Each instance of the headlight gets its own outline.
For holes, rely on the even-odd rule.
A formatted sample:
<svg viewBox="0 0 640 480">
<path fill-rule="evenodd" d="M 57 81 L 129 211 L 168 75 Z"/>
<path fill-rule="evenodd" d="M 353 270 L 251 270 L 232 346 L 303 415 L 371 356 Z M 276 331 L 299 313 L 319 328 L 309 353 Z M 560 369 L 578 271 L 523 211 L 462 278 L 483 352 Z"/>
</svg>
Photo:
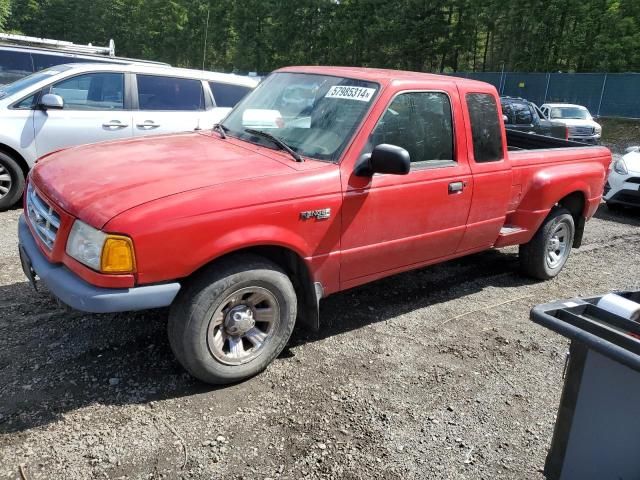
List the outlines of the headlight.
<svg viewBox="0 0 640 480">
<path fill-rule="evenodd" d="M 602 133 L 602 127 L 600 125 L 596 125 L 594 129 L 595 134 L 601 135 L 600 134 Z"/>
<path fill-rule="evenodd" d="M 67 254 L 81 263 L 97 271 L 104 273 L 132 273 L 135 269 L 135 257 L 132 242 L 128 237 L 107 234 L 90 226 L 79 220 L 75 220 L 67 241 L 66 250 Z"/>
<path fill-rule="evenodd" d="M 628 175 L 628 170 L 625 162 L 624 159 L 620 158 L 614 163 L 613 167 L 615 172 L 622 175 Z"/>
</svg>

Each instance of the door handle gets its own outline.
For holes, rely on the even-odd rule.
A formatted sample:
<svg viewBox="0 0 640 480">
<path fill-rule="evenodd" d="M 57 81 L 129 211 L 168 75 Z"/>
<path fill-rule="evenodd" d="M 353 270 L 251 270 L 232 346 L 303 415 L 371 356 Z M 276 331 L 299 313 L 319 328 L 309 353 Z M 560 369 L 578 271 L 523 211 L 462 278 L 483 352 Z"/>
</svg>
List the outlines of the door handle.
<svg viewBox="0 0 640 480">
<path fill-rule="evenodd" d="M 142 123 L 140 123 L 136 124 L 137 127 L 143 129 L 152 129 L 157 128 L 161 125 L 155 123 L 151 120 L 147 120 Z"/>
<path fill-rule="evenodd" d="M 466 183 L 461 181 L 456 181 L 458 182 L 451 182 L 448 187 L 448 193 L 451 194 L 461 193 L 466 185 Z"/>
<path fill-rule="evenodd" d="M 114 129 L 123 128 L 128 127 L 128 124 L 120 123 L 122 122 L 115 120 L 113 120 L 102 124 L 103 128 Z"/>
</svg>

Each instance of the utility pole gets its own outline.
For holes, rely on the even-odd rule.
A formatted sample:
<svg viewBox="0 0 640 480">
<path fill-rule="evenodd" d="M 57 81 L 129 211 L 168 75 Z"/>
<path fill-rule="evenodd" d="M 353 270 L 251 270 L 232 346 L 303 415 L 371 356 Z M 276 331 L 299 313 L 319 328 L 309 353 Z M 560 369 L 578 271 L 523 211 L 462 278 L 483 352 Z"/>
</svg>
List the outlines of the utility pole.
<svg viewBox="0 0 640 480">
<path fill-rule="evenodd" d="M 203 54 L 202 70 L 204 71 L 205 69 L 206 53 L 207 43 L 208 30 L 210 11 L 210 5 L 208 5 L 207 9 L 207 13 L 205 31 L 204 39 Z"/>
</svg>

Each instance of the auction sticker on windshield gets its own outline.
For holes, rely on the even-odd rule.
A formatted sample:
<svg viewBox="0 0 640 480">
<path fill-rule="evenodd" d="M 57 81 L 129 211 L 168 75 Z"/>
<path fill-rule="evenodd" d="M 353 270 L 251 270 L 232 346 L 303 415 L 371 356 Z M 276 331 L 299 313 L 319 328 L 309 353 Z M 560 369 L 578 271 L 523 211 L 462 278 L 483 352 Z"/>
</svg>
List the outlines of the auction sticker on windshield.
<svg viewBox="0 0 640 480">
<path fill-rule="evenodd" d="M 350 86 L 334 86 L 326 93 L 325 98 L 331 98 L 348 99 L 369 102 L 375 93 L 375 89 L 362 87 Z"/>
</svg>

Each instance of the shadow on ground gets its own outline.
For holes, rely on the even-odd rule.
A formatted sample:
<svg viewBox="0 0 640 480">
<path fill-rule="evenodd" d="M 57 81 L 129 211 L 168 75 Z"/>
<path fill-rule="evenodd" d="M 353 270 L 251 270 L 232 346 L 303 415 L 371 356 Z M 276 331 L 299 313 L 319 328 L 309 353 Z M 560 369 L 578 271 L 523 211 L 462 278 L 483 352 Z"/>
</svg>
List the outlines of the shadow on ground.
<svg viewBox="0 0 640 480">
<path fill-rule="evenodd" d="M 73 312 L 58 304 L 46 293 L 35 294 L 25 282 L 0 287 L 0 433 L 21 431 L 59 420 L 64 413 L 95 403 L 111 405 L 135 404 L 208 392 L 216 388 L 195 381 L 184 372 L 174 359 L 166 337 L 166 310 L 160 310 L 126 314 L 94 315 Z M 296 331 L 281 358 L 294 357 L 294 347 L 395 317 L 414 310 L 463 297 L 493 286 L 498 287 L 524 285 L 534 283 L 517 274 L 517 255 L 493 251 L 480 254 L 392 277 L 327 298 L 321 305 L 321 328 L 319 332 Z"/>
<path fill-rule="evenodd" d="M 595 213 L 594 217 L 598 219 L 636 226 L 640 226 L 640 208 L 621 206 L 616 205 L 611 207 L 602 204 Z"/>
</svg>

